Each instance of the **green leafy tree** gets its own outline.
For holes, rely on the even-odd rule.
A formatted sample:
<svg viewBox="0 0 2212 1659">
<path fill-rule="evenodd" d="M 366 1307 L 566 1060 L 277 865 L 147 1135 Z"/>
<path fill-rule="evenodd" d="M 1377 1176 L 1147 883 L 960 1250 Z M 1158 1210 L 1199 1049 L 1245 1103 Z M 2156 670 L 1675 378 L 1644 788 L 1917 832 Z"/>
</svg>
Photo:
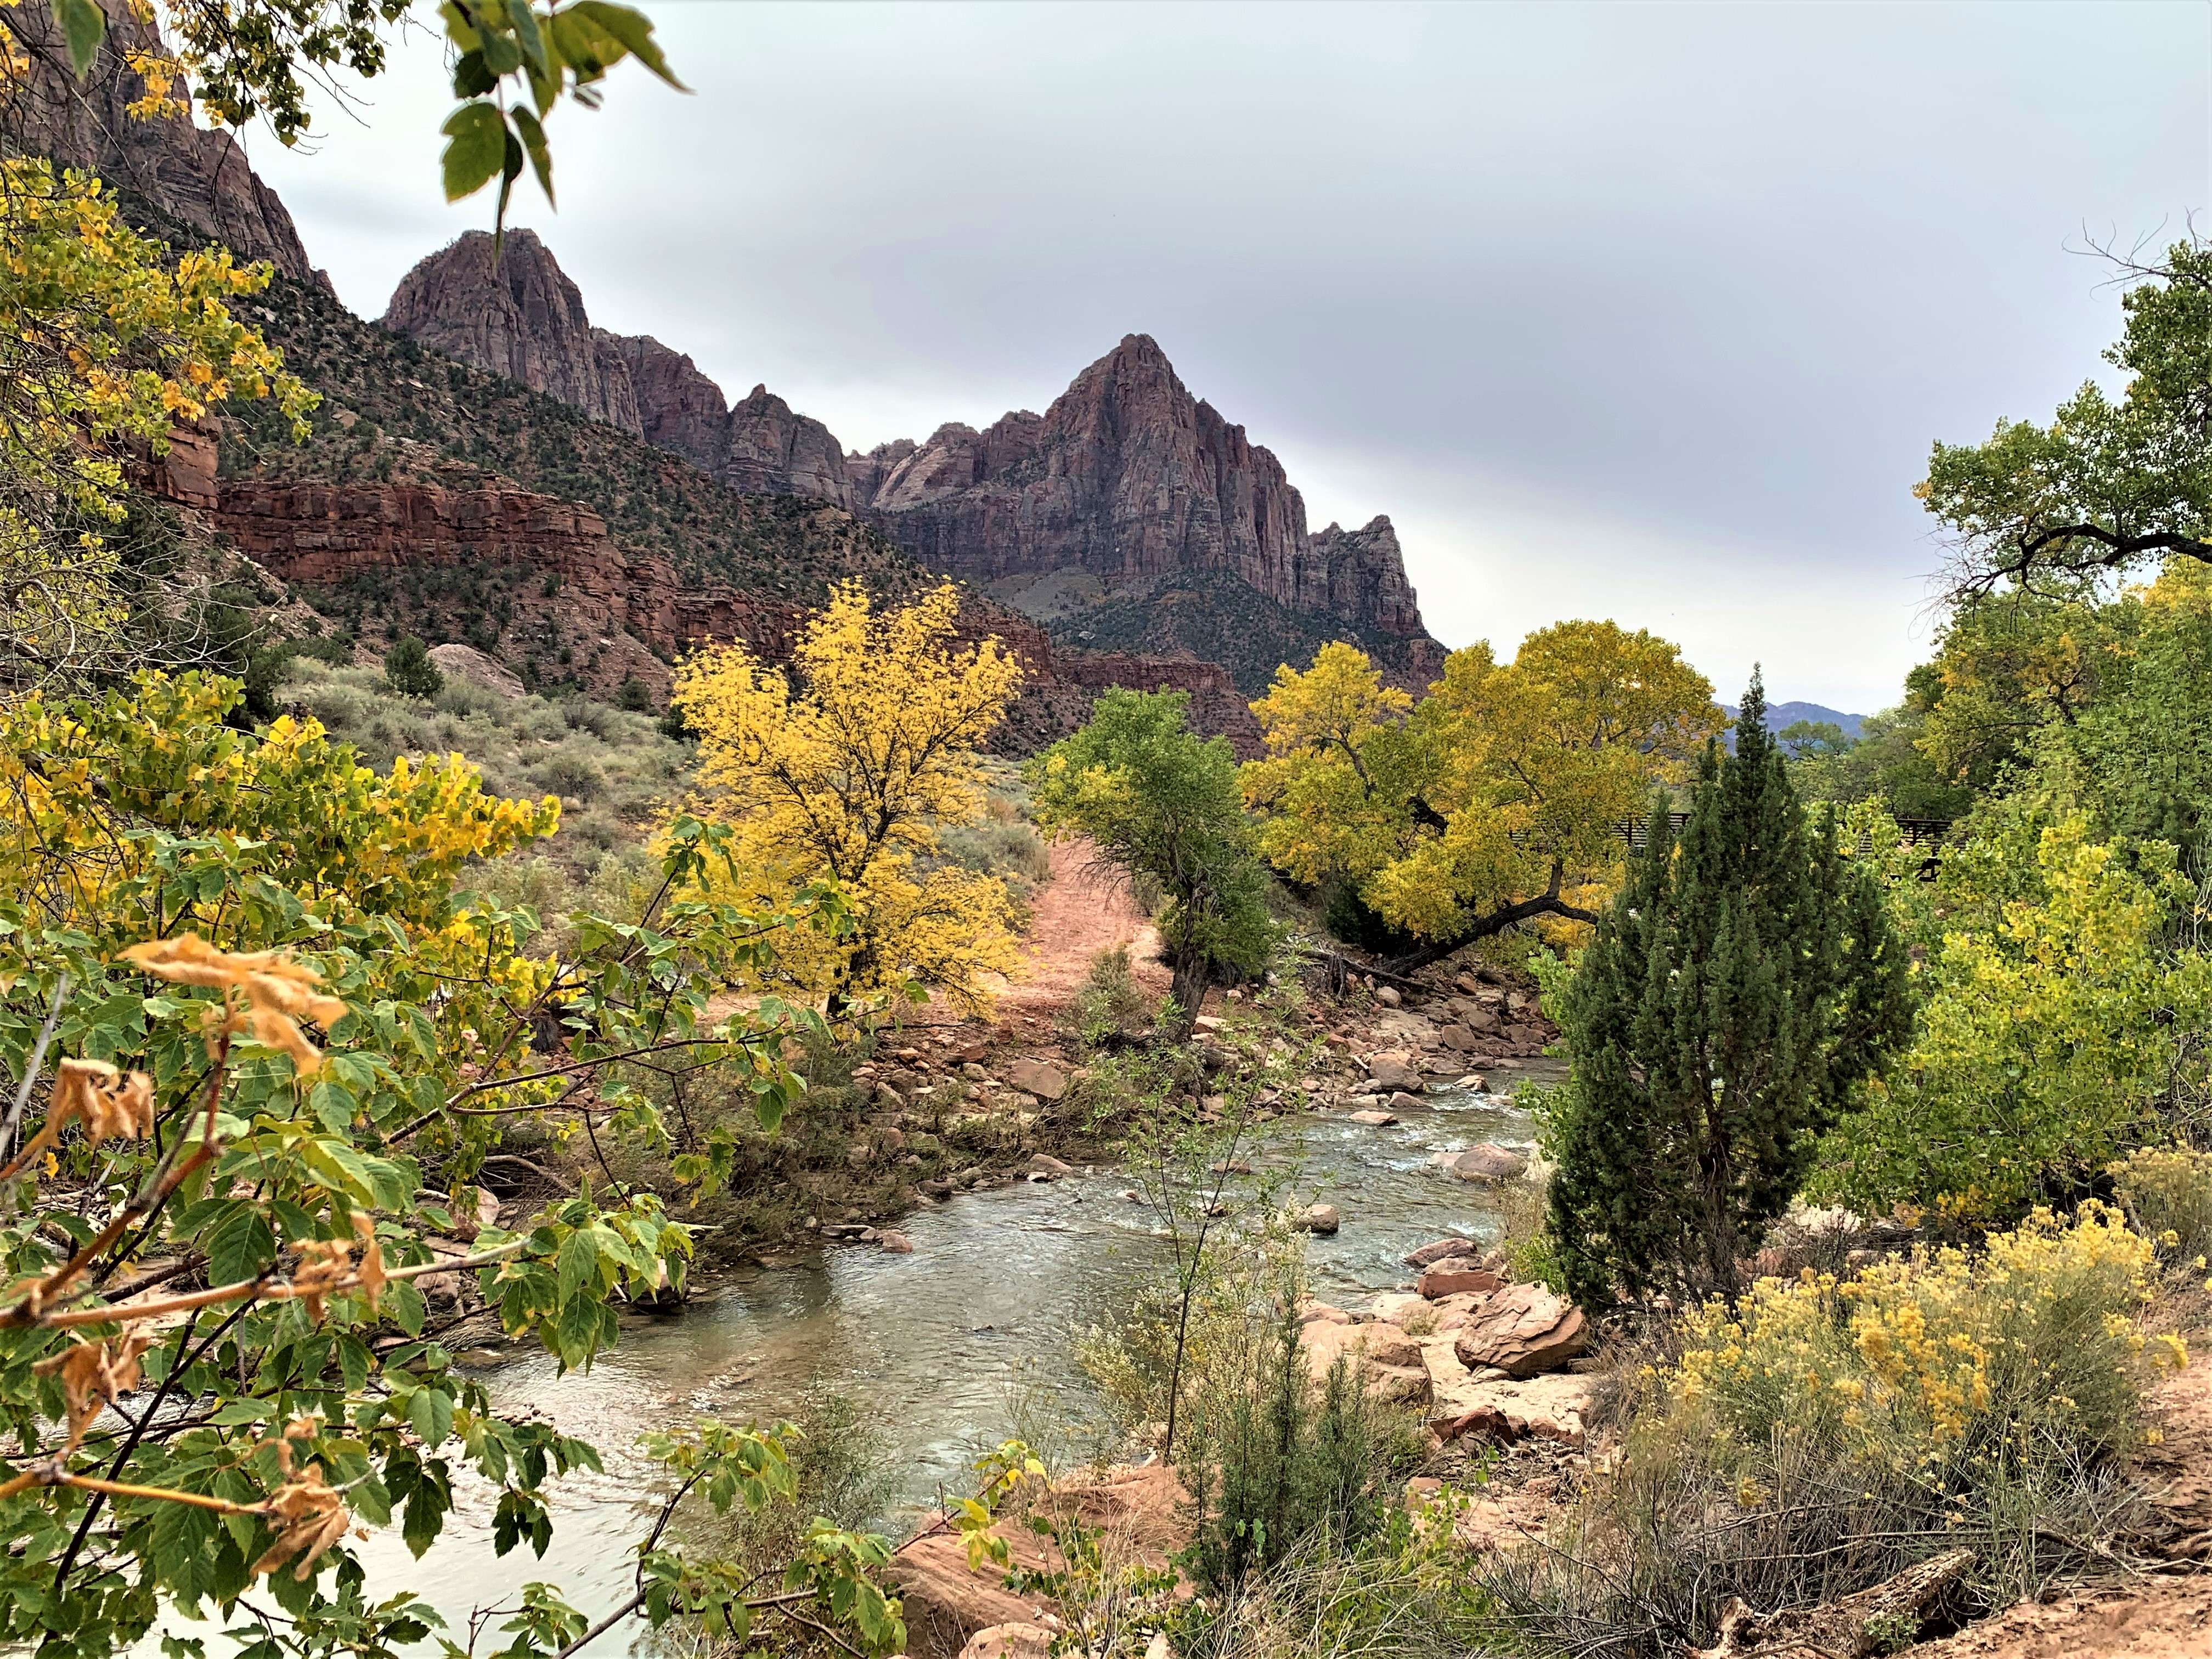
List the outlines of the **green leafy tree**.
<svg viewBox="0 0 2212 1659">
<path fill-rule="evenodd" d="M 1267 878 L 1255 854 L 1240 795 L 1237 758 L 1224 738 L 1200 739 L 1186 727 L 1188 693 L 1175 690 L 1146 694 L 1115 688 L 1100 697 L 1089 724 L 1030 763 L 1033 811 L 1048 836 L 1088 837 L 1125 876 L 1155 880 L 1165 898 L 1158 922 L 1173 970 L 1171 993 L 1184 1036 L 1192 1030 L 1207 990 L 1231 970 L 1255 974 L 1265 967 L 1278 937 L 1266 905 Z"/>
<path fill-rule="evenodd" d="M 1785 756 L 1793 760 L 1814 757 L 1835 757 L 1848 752 L 1853 742 L 1836 722 L 1799 720 L 1776 734 Z"/>
<path fill-rule="evenodd" d="M 2016 1221 L 2034 1202 L 2080 1194 L 2109 1161 L 2148 1141 L 2206 1133 L 2204 1034 L 2212 1018 L 2212 960 L 2175 928 L 2197 898 L 2194 884 L 2178 876 L 2170 844 L 2100 842 L 2078 809 L 2047 823 L 2040 803 L 2022 802 L 2021 810 L 1985 815 L 1973 837 L 1947 857 L 1939 887 L 1938 936 L 1927 952 L 1925 1005 L 1913 1045 L 1823 1144 L 1816 1190 L 1872 1213 L 1908 1204 L 1961 1223 Z"/>
<path fill-rule="evenodd" d="M 434 696 L 444 688 L 443 674 L 431 659 L 423 641 L 417 636 L 406 635 L 395 643 L 386 656 L 383 666 L 386 679 L 394 690 L 404 696 L 422 697 Z"/>
<path fill-rule="evenodd" d="M 1549 1134 L 1558 1168 L 1551 1188 L 1551 1227 L 1572 1292 L 1593 1304 L 1661 1288 L 1734 1293 L 1740 1260 L 1796 1190 L 1815 1141 L 1911 1030 L 1905 951 L 1891 927 L 1880 886 L 1841 856 L 1832 812 L 1812 826 L 1790 785 L 1778 745 L 1765 728 L 1763 688 L 1754 678 L 1738 719 L 1733 757 L 1709 744 L 1678 844 L 1656 809 L 1647 846 L 1583 957 L 1562 1003 L 1574 1073 Z"/>
<path fill-rule="evenodd" d="M 354 1523 L 393 1524 L 418 1556 L 439 1540 L 464 1470 L 485 1481 L 495 1550 L 546 1549 L 550 1482 L 599 1461 L 590 1444 L 502 1409 L 438 1340 L 417 1282 L 429 1273 L 471 1273 L 492 1316 L 572 1368 L 613 1342 L 619 1300 L 681 1288 L 690 1237 L 653 1194 L 589 1182 L 505 1229 L 476 1223 L 471 1186 L 511 1121 L 665 1149 L 670 1133 L 638 1079 L 714 1066 L 775 1123 L 797 1086 L 781 1055 L 812 1019 L 770 1000 L 734 1023 L 708 1018 L 708 1000 L 772 949 L 794 920 L 678 899 L 727 848 L 727 836 L 695 820 L 672 825 L 659 890 L 635 921 L 576 916 L 573 952 L 538 958 L 516 945 L 538 922 L 456 890 L 466 868 L 553 830 L 558 803 L 496 799 L 459 757 L 375 773 L 310 721 L 234 729 L 235 684 L 143 674 L 128 691 L 57 707 L 33 696 L 0 705 L 0 1073 L 12 1080 L 0 1141 L 0 1397 L 13 1443 L 0 1474 L 0 1642 L 84 1656 L 127 1650 L 167 1620 L 216 1620 L 267 1659 L 344 1650 L 379 1659 L 437 1629 L 438 1613 L 404 1589 L 372 1603 L 348 1541 Z M 872 1581 L 885 1547 L 830 1528 L 810 1530 L 781 1589 L 765 1591 L 653 1536 L 641 1551 L 639 1613 L 653 1622 L 697 1614 L 736 1629 L 752 1615 L 832 1626 L 879 1653 L 902 1644 L 894 1607 Z M 777 1431 L 710 1425 L 655 1449 L 719 1506 L 787 1500 L 785 1447 Z M 513 1625 L 515 1659 L 576 1641 L 586 1621 L 542 1586 Z"/>
<path fill-rule="evenodd" d="M 2130 378 L 2117 402 L 2091 381 L 2059 409 L 2048 426 L 2007 420 L 1981 445 L 1935 444 L 1926 477 L 1915 491 L 1950 533 L 1954 551 L 1954 592 L 1968 600 L 2015 587 L 2066 596 L 2085 578 L 2139 568 L 2172 555 L 2212 559 L 2212 246 L 2193 237 L 2170 247 L 2162 264 L 2119 258 L 2121 277 L 2131 283 L 2121 301 L 2126 318 L 2123 338 L 2105 356 Z"/>
</svg>

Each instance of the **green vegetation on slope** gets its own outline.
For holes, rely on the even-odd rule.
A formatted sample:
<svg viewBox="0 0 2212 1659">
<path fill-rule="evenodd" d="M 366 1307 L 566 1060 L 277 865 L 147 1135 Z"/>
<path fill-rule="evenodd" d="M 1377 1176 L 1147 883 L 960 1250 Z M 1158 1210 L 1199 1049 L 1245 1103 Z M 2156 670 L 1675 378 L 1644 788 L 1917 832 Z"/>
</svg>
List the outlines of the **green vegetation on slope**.
<svg viewBox="0 0 2212 1659">
<path fill-rule="evenodd" d="M 1226 573 L 1194 571 L 1165 576 L 1149 587 L 1120 591 L 1097 605 L 1053 619 L 1046 625 L 1055 643 L 1097 651 L 1181 657 L 1219 663 L 1248 697 L 1264 694 L 1279 665 L 1310 663 L 1323 645 L 1346 640 L 1365 648 L 1389 673 L 1403 667 L 1406 641 L 1395 635 L 1356 628 L 1341 619 L 1291 610 Z"/>
<path fill-rule="evenodd" d="M 832 578 L 861 576 L 880 597 L 902 597 L 921 586 L 922 573 L 878 532 L 836 508 L 799 497 L 739 495 L 678 457 L 514 381 L 465 365 L 354 316 L 331 296 L 281 278 L 246 309 L 282 347 L 289 367 L 325 397 L 307 443 L 295 446 L 274 420 L 253 410 L 235 411 L 224 435 L 223 472 L 276 481 L 412 481 L 465 485 L 467 479 L 434 465 L 441 460 L 509 478 L 530 489 L 592 507 L 624 544 L 662 556 L 685 577 L 727 582 L 753 594 L 805 603 L 821 599 Z"/>
</svg>

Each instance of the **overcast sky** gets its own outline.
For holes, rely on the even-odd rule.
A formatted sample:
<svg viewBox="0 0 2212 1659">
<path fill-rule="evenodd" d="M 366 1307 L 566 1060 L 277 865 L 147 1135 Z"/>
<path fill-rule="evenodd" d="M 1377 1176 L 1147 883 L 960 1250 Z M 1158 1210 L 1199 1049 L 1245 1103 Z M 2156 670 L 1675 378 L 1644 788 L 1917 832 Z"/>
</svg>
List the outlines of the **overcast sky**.
<svg viewBox="0 0 2212 1659">
<path fill-rule="evenodd" d="M 2118 301 L 2081 240 L 2170 232 L 2212 198 L 2212 9 L 2200 3 L 2081 5 L 768 5 L 644 0 L 690 97 L 623 66 L 600 113 L 565 107 L 552 125 L 560 211 L 520 191 L 514 220 L 538 228 L 604 327 L 652 334 L 690 354 L 735 398 L 762 380 L 855 447 L 1046 404 L 1127 331 L 1158 337 L 1188 386 L 1281 457 L 1315 526 L 1393 517 L 1432 631 L 1453 647 L 1487 637 L 1503 651 L 1550 620 L 1603 615 L 1677 639 L 1729 699 L 1763 659 L 1771 692 L 1864 712 L 1888 704 L 1929 644 L 1928 576 L 1940 553 L 1911 494 L 1931 439 L 1975 440 L 2001 415 L 2040 417 L 2091 373 L 2118 329 Z M 436 187 L 437 126 L 449 105 L 438 48 L 424 36 L 349 115 L 326 105 L 313 155 L 247 142 L 348 304 L 374 318 L 410 264 L 490 214 L 489 197 L 447 208 Z"/>
</svg>

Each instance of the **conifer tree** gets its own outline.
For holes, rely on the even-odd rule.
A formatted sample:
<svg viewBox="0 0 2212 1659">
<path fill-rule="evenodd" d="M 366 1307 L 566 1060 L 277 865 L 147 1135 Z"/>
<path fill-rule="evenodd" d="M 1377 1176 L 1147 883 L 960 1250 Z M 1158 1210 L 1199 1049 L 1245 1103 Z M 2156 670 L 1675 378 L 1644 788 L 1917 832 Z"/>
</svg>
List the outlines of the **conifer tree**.
<svg viewBox="0 0 2212 1659">
<path fill-rule="evenodd" d="M 1780 746 L 1765 728 L 1763 687 L 1755 674 L 1737 721 L 1735 754 L 1708 744 L 1680 840 L 1672 834 L 1663 797 L 1654 804 L 1647 846 L 1585 953 L 1565 998 L 1564 1025 L 1575 1069 L 1555 1129 L 1550 1221 L 1574 1295 L 1592 1304 L 1658 1290 L 1735 1294 L 1740 1261 L 1796 1191 L 1816 1136 L 1851 1105 L 1856 1091 L 1911 1031 L 1905 954 L 1871 875 L 1841 856 L 1832 809 L 1812 824 L 1791 788 Z"/>
</svg>

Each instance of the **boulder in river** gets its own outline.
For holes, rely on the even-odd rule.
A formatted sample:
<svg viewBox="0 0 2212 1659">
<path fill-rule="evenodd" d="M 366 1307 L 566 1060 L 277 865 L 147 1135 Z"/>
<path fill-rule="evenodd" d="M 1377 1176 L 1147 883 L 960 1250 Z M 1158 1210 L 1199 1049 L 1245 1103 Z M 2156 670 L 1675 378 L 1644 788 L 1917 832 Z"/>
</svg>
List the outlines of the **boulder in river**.
<svg viewBox="0 0 2212 1659">
<path fill-rule="evenodd" d="M 1492 1143 L 1485 1142 L 1455 1154 L 1438 1155 L 1438 1161 L 1451 1175 L 1470 1182 L 1490 1182 L 1516 1178 L 1527 1172 L 1527 1158 Z"/>
<path fill-rule="evenodd" d="M 1455 1353 L 1470 1370 L 1489 1366 L 1517 1379 L 1560 1369 L 1587 1349 L 1589 1335 L 1587 1319 L 1579 1308 L 1538 1284 L 1521 1284 L 1504 1289 L 1471 1313 L 1455 1340 Z"/>
<path fill-rule="evenodd" d="M 1449 1258 L 1473 1255 L 1475 1247 L 1471 1240 L 1453 1235 L 1426 1244 L 1406 1255 L 1402 1259 L 1406 1266 L 1419 1268 Z"/>
<path fill-rule="evenodd" d="M 1350 1113 L 1348 1121 L 1369 1127 L 1387 1127 L 1398 1124 L 1401 1121 L 1394 1113 L 1376 1109 L 1365 1109 Z"/>
<path fill-rule="evenodd" d="M 883 1229 L 878 1231 L 876 1242 L 880 1250 L 890 1254 L 912 1254 L 915 1248 L 909 1238 L 903 1233 L 895 1229 Z"/>
<path fill-rule="evenodd" d="M 1431 1301 L 1458 1294 L 1495 1292 L 1502 1288 L 1504 1282 L 1498 1274 L 1486 1268 L 1471 1257 L 1446 1258 L 1426 1268 L 1419 1276 L 1417 1287 L 1421 1296 Z"/>
<path fill-rule="evenodd" d="M 1369 1075 L 1380 1088 L 1386 1090 L 1408 1090 L 1420 1087 L 1421 1077 L 1410 1055 L 1404 1051 L 1382 1051 L 1371 1055 L 1368 1062 Z"/>
<path fill-rule="evenodd" d="M 1061 1160 L 1042 1152 L 1033 1153 L 1027 1167 L 1028 1173 L 1033 1176 L 1041 1176 L 1048 1180 L 1055 1180 L 1072 1176 L 1075 1173 L 1074 1168 Z"/>
<path fill-rule="evenodd" d="M 1425 1103 L 1419 1096 L 1401 1091 L 1391 1094 L 1388 1103 L 1390 1109 L 1400 1111 L 1421 1109 Z"/>
<path fill-rule="evenodd" d="M 1294 1218 L 1292 1224 L 1294 1229 L 1321 1236 L 1334 1236 L 1340 1230 L 1341 1214 L 1336 1206 L 1324 1203 L 1316 1203 L 1307 1206 Z"/>
</svg>

